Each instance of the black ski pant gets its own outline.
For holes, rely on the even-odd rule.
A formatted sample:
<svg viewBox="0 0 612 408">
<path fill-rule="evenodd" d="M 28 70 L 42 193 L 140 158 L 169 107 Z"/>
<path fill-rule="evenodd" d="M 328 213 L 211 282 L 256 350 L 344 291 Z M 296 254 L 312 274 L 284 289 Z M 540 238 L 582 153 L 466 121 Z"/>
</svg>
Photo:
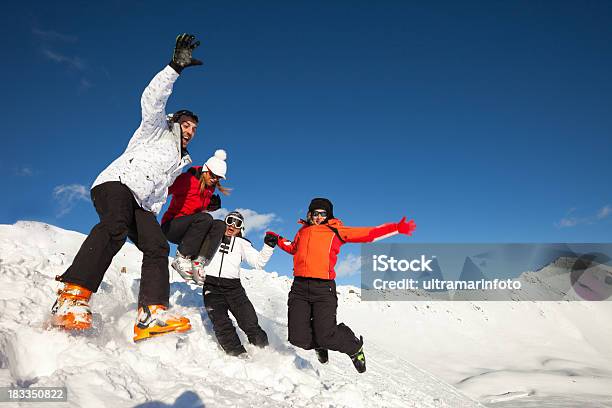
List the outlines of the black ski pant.
<svg viewBox="0 0 612 408">
<path fill-rule="evenodd" d="M 76 255 L 72 264 L 60 278 L 62 282 L 75 283 L 96 293 L 113 258 L 125 243 L 127 236 L 143 252 L 140 287 L 138 302 L 139 306 L 157 304 L 169 305 L 169 277 L 168 264 L 169 246 L 154 213 L 145 210 L 138 205 L 130 189 L 122 183 L 114 181 L 104 183 L 91 189 L 91 198 L 101 221 L 93 228 Z"/>
<path fill-rule="evenodd" d="M 206 311 L 212 323 L 216 338 L 225 352 L 231 355 L 238 355 L 246 352 L 240 341 L 235 328 L 227 312 L 232 313 L 241 329 L 245 332 L 250 343 L 260 347 L 268 346 L 268 337 L 264 330 L 259 326 L 256 312 L 245 291 L 239 279 L 230 279 L 207 276 L 203 288 L 203 298 Z"/>
<path fill-rule="evenodd" d="M 361 347 L 361 342 L 350 328 L 343 323 L 337 324 L 336 320 L 337 302 L 336 285 L 334 280 L 326 280 L 310 278 L 295 277 L 288 298 L 288 335 L 290 343 L 303 349 L 323 348 L 341 352 L 350 355 L 355 354 Z"/>
<path fill-rule="evenodd" d="M 162 229 L 168 240 L 173 243 L 178 245 L 178 251 L 183 255 L 193 259 L 199 255 L 210 261 L 215 253 L 225 232 L 226 228 L 225 222 L 221 220 L 214 220 L 210 214 L 205 212 L 200 212 L 189 215 L 177 217 L 170 220 L 162 224 Z"/>
</svg>

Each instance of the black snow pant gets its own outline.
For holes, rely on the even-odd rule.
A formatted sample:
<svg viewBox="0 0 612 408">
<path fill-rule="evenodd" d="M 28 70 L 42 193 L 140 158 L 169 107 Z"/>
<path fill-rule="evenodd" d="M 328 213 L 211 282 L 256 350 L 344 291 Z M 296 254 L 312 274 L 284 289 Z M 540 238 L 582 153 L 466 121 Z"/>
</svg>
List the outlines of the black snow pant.
<svg viewBox="0 0 612 408">
<path fill-rule="evenodd" d="M 228 311 L 234 316 L 239 326 L 245 333 L 250 343 L 260 347 L 268 346 L 268 337 L 264 330 L 259 326 L 256 312 L 245 291 L 239 279 L 230 279 L 207 276 L 202 290 L 205 309 L 212 323 L 217 340 L 225 352 L 231 355 L 238 355 L 246 352 L 240 341 L 235 328 L 229 316 Z"/>
<path fill-rule="evenodd" d="M 162 229 L 168 240 L 173 243 L 178 245 L 178 251 L 183 255 L 193 259 L 199 255 L 210 261 L 217 250 L 226 229 L 225 221 L 219 220 L 214 220 L 210 214 L 204 212 L 200 212 L 189 215 L 177 217 L 162 224 Z"/>
<path fill-rule="evenodd" d="M 337 351 L 351 355 L 359 351 L 362 345 L 361 340 L 357 338 L 352 330 L 343 323 L 337 324 L 336 319 L 337 304 L 336 285 L 334 280 L 327 280 L 299 277 L 295 277 L 288 298 L 288 332 L 289 342 L 298 347 L 309 350 L 309 349 L 322 348 Z"/>
<path fill-rule="evenodd" d="M 91 191 L 91 198 L 101 221 L 93 228 L 76 255 L 72 264 L 60 278 L 62 282 L 75 283 L 96 293 L 113 258 L 125 243 L 127 236 L 143 252 L 140 287 L 138 302 L 139 306 L 157 304 L 169 305 L 169 277 L 168 264 L 169 246 L 154 213 L 145 210 L 138 205 L 130 189 L 120 182 L 112 181 L 94 187 Z"/>
</svg>

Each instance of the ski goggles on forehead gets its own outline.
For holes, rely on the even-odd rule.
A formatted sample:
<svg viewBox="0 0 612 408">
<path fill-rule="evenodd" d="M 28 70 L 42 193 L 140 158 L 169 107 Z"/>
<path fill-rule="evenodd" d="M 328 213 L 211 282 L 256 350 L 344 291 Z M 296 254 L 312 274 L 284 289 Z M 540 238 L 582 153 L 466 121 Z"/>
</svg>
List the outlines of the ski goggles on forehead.
<svg viewBox="0 0 612 408">
<path fill-rule="evenodd" d="M 237 228 L 242 228 L 244 223 L 243 224 L 243 220 L 237 217 L 233 216 L 229 216 L 225 218 L 225 222 L 227 226 L 233 226 Z"/>
<path fill-rule="evenodd" d="M 323 210 L 314 210 L 316 211 L 312 211 L 312 213 L 311 213 L 314 218 L 316 216 L 327 217 L 327 212 Z"/>
</svg>

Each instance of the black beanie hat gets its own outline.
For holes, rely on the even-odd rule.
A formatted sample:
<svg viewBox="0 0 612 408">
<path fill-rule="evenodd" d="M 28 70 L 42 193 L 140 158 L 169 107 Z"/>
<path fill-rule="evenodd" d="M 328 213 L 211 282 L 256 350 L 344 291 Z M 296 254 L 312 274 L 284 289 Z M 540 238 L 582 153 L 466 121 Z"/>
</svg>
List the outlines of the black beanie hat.
<svg viewBox="0 0 612 408">
<path fill-rule="evenodd" d="M 319 209 L 325 210 L 327 213 L 327 219 L 330 219 L 334 218 L 333 211 L 333 206 L 332 202 L 328 199 L 324 198 L 314 198 L 311 202 L 309 206 L 308 211 L 311 212 L 314 210 Z"/>
</svg>

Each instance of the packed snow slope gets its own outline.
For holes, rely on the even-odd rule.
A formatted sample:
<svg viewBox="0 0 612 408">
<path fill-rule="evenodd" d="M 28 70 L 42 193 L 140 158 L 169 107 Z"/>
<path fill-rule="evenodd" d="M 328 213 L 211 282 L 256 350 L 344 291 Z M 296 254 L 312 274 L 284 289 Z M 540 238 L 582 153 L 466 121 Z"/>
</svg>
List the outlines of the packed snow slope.
<svg viewBox="0 0 612 408">
<path fill-rule="evenodd" d="M 37 222 L 19 222 L 14 225 L 0 225 L 0 386 L 67 386 L 69 402 L 61 405 L 75 407 L 278 407 L 471 407 L 481 406 L 454 387 L 416 367 L 396 354 L 402 343 L 391 349 L 368 340 L 370 331 L 362 332 L 367 342 L 368 372 L 357 374 L 346 354 L 330 353 L 330 363 L 321 366 L 312 351 L 297 350 L 287 342 L 286 303 L 291 281 L 274 273 L 243 270 L 243 282 L 272 344 L 264 350 L 247 346 L 249 358 L 245 359 L 227 356 L 218 346 L 209 320 L 202 308 L 201 288 L 175 280 L 171 285 L 171 306 L 192 320 L 193 331 L 179 335 L 169 335 L 134 344 L 132 340 L 142 255 L 133 245 L 127 244 L 115 258 L 98 293 L 92 297 L 95 331 L 85 335 L 76 335 L 45 327 L 58 285 L 53 277 L 64 272 L 86 236 Z M 359 297 L 343 289 L 340 299 L 340 311 L 359 307 Z M 380 319 L 378 307 L 371 305 L 357 319 L 374 322 Z"/>
<path fill-rule="evenodd" d="M 115 258 L 98 293 L 92 297 L 95 331 L 87 335 L 74 335 L 44 327 L 59 284 L 52 279 L 67 268 L 85 236 L 37 222 L 19 222 L 14 225 L 0 225 L 0 386 L 68 386 L 69 400 L 66 406 L 161 407 L 288 406 L 347 407 L 472 407 L 485 405 L 491 407 L 612 407 L 612 302 L 482 302 L 398 301 L 361 302 L 358 288 L 338 285 L 338 318 L 364 337 L 368 371 L 357 375 L 348 357 L 331 351 L 329 365 L 320 365 L 312 352 L 296 349 L 287 342 L 286 303 L 291 280 L 271 272 L 244 270 L 242 281 L 272 344 L 265 350 L 248 347 L 249 359 L 227 357 L 217 346 L 210 322 L 202 309 L 201 289 L 172 278 L 171 305 L 192 320 L 194 330 L 181 336 L 169 335 L 137 344 L 132 343 L 132 330 L 135 316 L 141 253 L 128 243 Z"/>
</svg>

